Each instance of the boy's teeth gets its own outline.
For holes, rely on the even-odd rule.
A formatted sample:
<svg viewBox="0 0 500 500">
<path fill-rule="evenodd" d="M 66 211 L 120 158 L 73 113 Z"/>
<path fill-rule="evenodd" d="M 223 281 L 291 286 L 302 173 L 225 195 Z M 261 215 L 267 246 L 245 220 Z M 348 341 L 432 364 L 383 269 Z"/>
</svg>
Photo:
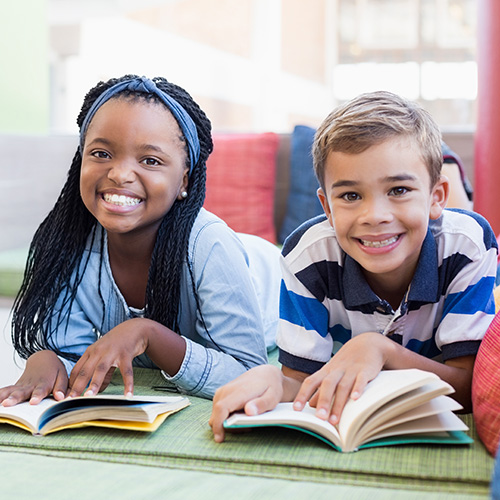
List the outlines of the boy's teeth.
<svg viewBox="0 0 500 500">
<path fill-rule="evenodd" d="M 128 197 L 124 195 L 112 194 L 104 194 L 103 197 L 106 202 L 112 203 L 116 205 L 125 206 L 125 205 L 130 206 L 138 204 L 141 200 L 138 198 L 134 198 Z"/>
<path fill-rule="evenodd" d="M 364 246 L 372 247 L 376 248 L 383 247 L 389 245 L 393 243 L 397 240 L 399 236 L 395 236 L 385 240 L 377 241 L 360 240 Z"/>
</svg>

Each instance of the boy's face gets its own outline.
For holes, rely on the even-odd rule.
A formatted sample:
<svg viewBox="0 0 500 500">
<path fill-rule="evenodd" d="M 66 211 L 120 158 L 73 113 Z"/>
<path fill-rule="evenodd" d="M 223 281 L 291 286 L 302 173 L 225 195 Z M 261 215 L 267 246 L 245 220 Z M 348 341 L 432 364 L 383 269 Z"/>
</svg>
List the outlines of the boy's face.
<svg viewBox="0 0 500 500">
<path fill-rule="evenodd" d="M 371 147 L 359 154 L 332 152 L 328 155 L 325 168 L 325 193 L 320 187 L 318 195 L 342 249 L 361 265 L 368 282 L 377 293 L 384 290 L 405 291 L 413 277 L 423 241 L 426 235 L 429 219 L 437 219 L 441 214 L 448 196 L 448 180 L 442 177 L 431 190 L 429 172 L 415 144 L 410 139 L 397 137 Z"/>
</svg>

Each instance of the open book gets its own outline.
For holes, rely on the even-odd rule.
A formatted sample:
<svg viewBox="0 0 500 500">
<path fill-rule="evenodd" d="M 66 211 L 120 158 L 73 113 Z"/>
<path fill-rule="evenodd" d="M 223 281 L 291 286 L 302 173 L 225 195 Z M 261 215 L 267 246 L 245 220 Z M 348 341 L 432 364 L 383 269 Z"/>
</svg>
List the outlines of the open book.
<svg viewBox="0 0 500 500">
<path fill-rule="evenodd" d="M 91 426 L 104 427 L 152 432 L 158 428 L 168 416 L 191 404 L 187 398 L 179 396 L 134 396 L 126 398 L 122 395 L 97 395 L 89 397 L 68 398 L 59 402 L 49 398 L 43 400 L 37 405 L 31 405 L 27 402 L 11 407 L 4 407 L 0 405 L 0 423 L 7 423 L 29 431 L 36 435 L 44 435 L 64 429 Z"/>
<path fill-rule="evenodd" d="M 315 417 L 315 409 L 307 405 L 302 412 L 293 410 L 292 403 L 281 403 L 273 410 L 257 416 L 248 416 L 240 412 L 232 414 L 223 424 L 226 429 L 272 426 L 290 427 L 313 435 L 326 442 L 339 451 L 350 452 L 361 448 L 409 443 L 437 443 L 458 444 L 469 443 L 473 440 L 463 432 L 469 428 L 452 412 L 462 408 L 461 405 L 446 395 L 454 392 L 453 388 L 435 374 L 415 369 L 383 371 L 369 383 L 358 400 L 348 400 L 337 426 Z"/>
</svg>

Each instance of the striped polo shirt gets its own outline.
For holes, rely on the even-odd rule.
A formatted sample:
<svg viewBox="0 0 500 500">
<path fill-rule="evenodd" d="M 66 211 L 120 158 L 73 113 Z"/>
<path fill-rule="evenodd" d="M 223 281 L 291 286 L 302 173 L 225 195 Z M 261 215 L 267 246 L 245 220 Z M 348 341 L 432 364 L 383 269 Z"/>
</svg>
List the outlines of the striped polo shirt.
<svg viewBox="0 0 500 500">
<path fill-rule="evenodd" d="M 478 214 L 461 210 L 447 209 L 439 219 L 430 221 L 413 279 L 399 308 L 395 311 L 388 302 L 378 297 L 371 289 L 365 279 L 360 265 L 340 248 L 334 230 L 323 215 L 306 222 L 287 238 L 282 251 L 282 278 L 280 297 L 280 321 L 277 340 L 279 348 L 279 361 L 285 366 L 306 373 L 313 373 L 320 368 L 353 336 L 369 331 L 375 331 L 387 336 L 409 349 L 426 357 L 444 361 L 457 357 L 476 354 L 481 340 L 495 313 L 493 294 L 497 261 L 497 245 L 495 237 L 487 221 Z"/>
</svg>

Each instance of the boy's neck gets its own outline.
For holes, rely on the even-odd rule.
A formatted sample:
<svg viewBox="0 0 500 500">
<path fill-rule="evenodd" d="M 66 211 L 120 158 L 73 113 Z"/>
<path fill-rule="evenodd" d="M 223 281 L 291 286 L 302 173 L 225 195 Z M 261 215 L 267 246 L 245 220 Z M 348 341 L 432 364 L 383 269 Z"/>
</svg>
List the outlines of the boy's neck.
<svg viewBox="0 0 500 500">
<path fill-rule="evenodd" d="M 381 299 L 389 303 L 394 310 L 398 309 L 403 299 L 409 288 L 410 282 L 405 281 L 397 284 L 383 281 L 378 279 L 374 280 L 372 276 L 364 274 L 367 282 L 374 293 Z"/>
</svg>

